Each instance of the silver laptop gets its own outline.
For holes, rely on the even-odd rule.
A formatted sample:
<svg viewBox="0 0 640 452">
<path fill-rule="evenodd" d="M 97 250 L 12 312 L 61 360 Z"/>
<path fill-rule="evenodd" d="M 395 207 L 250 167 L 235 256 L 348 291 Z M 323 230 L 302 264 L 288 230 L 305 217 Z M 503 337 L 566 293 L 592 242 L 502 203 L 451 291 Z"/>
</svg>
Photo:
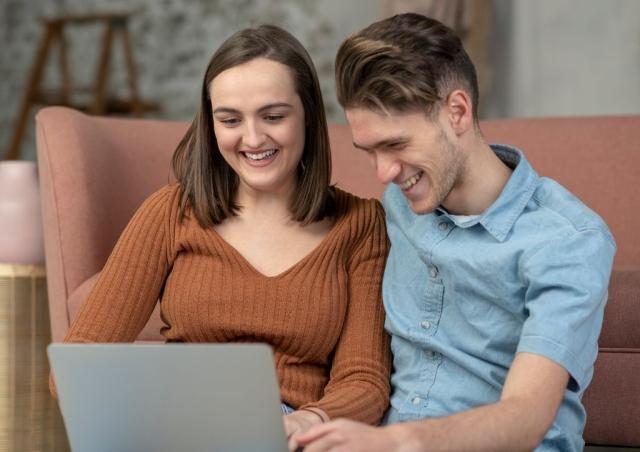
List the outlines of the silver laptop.
<svg viewBox="0 0 640 452">
<path fill-rule="evenodd" d="M 270 347 L 260 344 L 173 344 L 151 345 L 123 344 L 52 344 L 47 348 L 58 392 L 60 405 L 71 447 L 74 452 L 189 451 L 223 452 L 230 451 L 282 452 L 287 450 L 278 389 Z"/>
</svg>

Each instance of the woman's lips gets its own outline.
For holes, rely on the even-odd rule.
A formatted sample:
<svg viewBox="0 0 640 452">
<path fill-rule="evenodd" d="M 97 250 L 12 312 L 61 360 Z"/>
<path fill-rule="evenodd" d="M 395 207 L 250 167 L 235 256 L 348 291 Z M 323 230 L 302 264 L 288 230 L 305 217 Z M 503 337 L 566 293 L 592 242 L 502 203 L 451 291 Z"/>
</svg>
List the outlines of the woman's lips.
<svg viewBox="0 0 640 452">
<path fill-rule="evenodd" d="M 241 153 L 247 162 L 252 166 L 257 167 L 261 167 L 265 166 L 269 164 L 277 157 L 280 149 L 270 149 L 258 151 L 241 151 Z"/>
</svg>

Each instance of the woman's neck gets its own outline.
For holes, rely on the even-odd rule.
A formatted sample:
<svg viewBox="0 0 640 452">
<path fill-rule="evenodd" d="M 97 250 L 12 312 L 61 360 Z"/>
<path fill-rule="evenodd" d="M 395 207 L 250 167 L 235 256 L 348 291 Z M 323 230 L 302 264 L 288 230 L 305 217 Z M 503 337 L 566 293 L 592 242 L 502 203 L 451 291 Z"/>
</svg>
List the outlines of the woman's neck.
<svg viewBox="0 0 640 452">
<path fill-rule="evenodd" d="M 241 211 L 239 216 L 245 219 L 259 220 L 264 219 L 286 222 L 290 221 L 291 217 L 290 205 L 293 194 L 293 189 L 282 190 L 265 192 L 256 190 L 246 186 L 240 186 L 237 195 L 236 200 L 237 204 L 241 206 Z"/>
</svg>

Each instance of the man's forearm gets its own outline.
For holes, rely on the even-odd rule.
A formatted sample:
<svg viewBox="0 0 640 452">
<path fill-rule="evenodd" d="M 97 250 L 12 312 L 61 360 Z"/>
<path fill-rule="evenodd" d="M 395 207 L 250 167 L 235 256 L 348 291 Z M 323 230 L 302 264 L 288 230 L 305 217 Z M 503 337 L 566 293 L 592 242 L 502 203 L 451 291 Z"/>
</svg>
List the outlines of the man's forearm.
<svg viewBox="0 0 640 452">
<path fill-rule="evenodd" d="M 350 421 L 339 420 L 320 425 L 300 437 L 300 443 L 310 452 L 322 452 L 342 447 L 341 450 L 395 452 L 452 451 L 519 451 L 532 450 L 541 442 L 554 420 L 566 389 L 569 376 L 564 368 L 551 360 L 539 355 L 522 352 L 517 354 L 508 373 L 499 402 L 479 407 L 445 417 L 428 419 L 376 428 Z"/>
<path fill-rule="evenodd" d="M 542 356 L 523 352 L 516 355 L 506 379 L 500 401 L 445 417 L 389 426 L 390 433 L 403 439 L 399 444 L 408 445 L 399 449 L 403 451 L 458 451 L 463 450 L 486 451 L 509 451 L 532 450 L 541 442 L 554 420 L 566 389 L 569 375 L 560 365 Z"/>
<path fill-rule="evenodd" d="M 387 426 L 388 433 L 394 435 L 402 446 L 398 450 L 403 452 L 432 451 L 461 451 L 465 450 L 482 451 L 531 451 L 541 442 L 548 427 L 546 419 L 542 419 L 534 410 L 529 410 L 531 403 L 521 399 L 507 399 L 499 402 L 449 416 Z"/>
</svg>

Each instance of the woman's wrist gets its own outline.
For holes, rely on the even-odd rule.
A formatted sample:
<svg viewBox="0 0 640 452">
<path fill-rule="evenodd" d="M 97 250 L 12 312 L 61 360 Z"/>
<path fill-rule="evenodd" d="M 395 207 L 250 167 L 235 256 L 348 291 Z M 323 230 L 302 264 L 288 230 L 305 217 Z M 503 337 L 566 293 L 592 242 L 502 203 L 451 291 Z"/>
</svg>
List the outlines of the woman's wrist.
<svg viewBox="0 0 640 452">
<path fill-rule="evenodd" d="M 306 408 L 302 408 L 298 411 L 304 411 L 312 413 L 317 417 L 321 424 L 329 421 L 330 419 L 326 413 L 322 410 L 318 408 L 312 407 L 304 407 Z"/>
</svg>

